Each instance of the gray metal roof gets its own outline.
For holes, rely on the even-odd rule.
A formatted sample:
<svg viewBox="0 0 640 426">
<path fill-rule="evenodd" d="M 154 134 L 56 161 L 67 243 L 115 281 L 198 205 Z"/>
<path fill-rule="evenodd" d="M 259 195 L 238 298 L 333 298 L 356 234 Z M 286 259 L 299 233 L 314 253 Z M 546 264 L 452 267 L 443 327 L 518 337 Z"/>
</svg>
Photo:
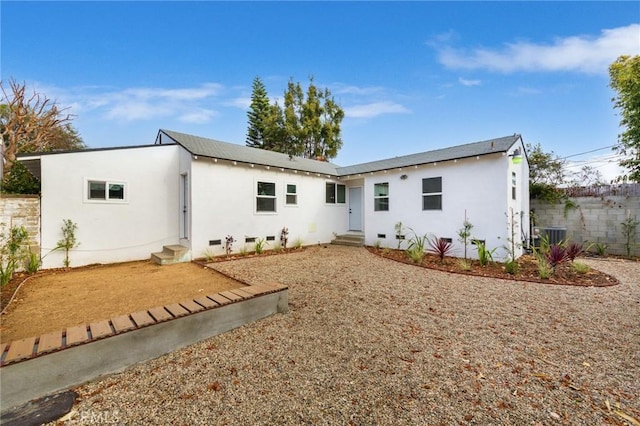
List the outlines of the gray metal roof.
<svg viewBox="0 0 640 426">
<path fill-rule="evenodd" d="M 337 172 L 339 176 L 345 176 L 349 175 L 379 171 L 424 164 L 471 157 L 496 153 L 506 152 L 522 137 L 515 133 L 514 135 L 451 147 L 392 158 L 343 167 L 338 167 Z"/>
<path fill-rule="evenodd" d="M 506 152 L 522 137 L 518 134 L 420 153 L 342 167 L 326 162 L 297 157 L 290 158 L 288 155 L 271 151 L 199 137 L 178 132 L 162 129 L 158 132 L 163 133 L 192 154 L 202 156 L 259 165 L 269 166 L 337 176 L 342 176 L 379 171 L 411 166 L 498 153 Z"/>
<path fill-rule="evenodd" d="M 320 161 L 298 157 L 290 157 L 286 154 L 230 143 L 195 136 L 168 130 L 160 129 L 159 132 L 163 133 L 178 144 L 183 147 L 193 155 L 259 165 L 303 171 L 328 175 L 337 176 L 336 168 L 339 166 L 328 162 Z"/>
</svg>

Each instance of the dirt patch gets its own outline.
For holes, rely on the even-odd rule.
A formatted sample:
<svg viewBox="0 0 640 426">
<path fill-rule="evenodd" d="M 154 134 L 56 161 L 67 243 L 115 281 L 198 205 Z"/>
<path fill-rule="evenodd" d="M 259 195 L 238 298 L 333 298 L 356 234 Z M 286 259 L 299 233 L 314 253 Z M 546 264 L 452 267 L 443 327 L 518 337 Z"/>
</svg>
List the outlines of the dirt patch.
<svg viewBox="0 0 640 426">
<path fill-rule="evenodd" d="M 160 266 L 148 261 L 90 266 L 65 270 L 46 270 L 28 278 L 16 294 L 6 313 L 0 317 L 0 343 L 34 336 L 76 325 L 105 319 L 150 308 L 244 286 L 246 285 L 195 263 L 188 263 Z M 3 309 L 11 296 L 11 292 L 25 277 L 18 277 L 1 292 Z"/>
<path fill-rule="evenodd" d="M 538 263 L 534 256 L 528 255 L 521 256 L 516 261 L 518 265 L 516 273 L 512 274 L 508 273 L 504 263 L 492 262 L 482 267 L 477 260 L 467 260 L 466 270 L 462 267 L 460 259 L 452 257 L 446 257 L 441 261 L 438 256 L 431 254 L 426 254 L 421 262 L 413 263 L 404 250 L 385 249 L 379 249 L 372 247 L 366 247 L 371 253 L 403 263 L 454 273 L 511 280 L 535 282 L 549 284 L 598 287 L 612 286 L 620 283 L 616 278 L 597 270 L 590 268 L 587 272 L 579 273 L 573 268 L 571 262 L 568 261 L 558 265 L 552 275 L 548 278 L 540 278 Z M 578 257 L 575 262 L 581 262 Z"/>
</svg>

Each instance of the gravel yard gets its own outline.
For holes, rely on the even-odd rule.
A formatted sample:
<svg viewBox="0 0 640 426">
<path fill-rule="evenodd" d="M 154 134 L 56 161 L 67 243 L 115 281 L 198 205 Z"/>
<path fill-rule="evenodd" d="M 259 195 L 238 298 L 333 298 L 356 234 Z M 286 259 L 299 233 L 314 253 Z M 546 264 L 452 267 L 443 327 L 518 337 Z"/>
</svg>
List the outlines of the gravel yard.
<svg viewBox="0 0 640 426">
<path fill-rule="evenodd" d="M 392 424 L 421 425 L 480 424 L 484 425 L 629 424 L 640 416 L 640 262 L 584 259 L 593 267 L 618 277 L 622 284 L 603 288 L 560 286 L 498 280 L 445 273 L 411 266 L 376 257 L 363 248 L 331 246 L 309 248 L 301 252 L 216 263 L 213 268 L 252 284 L 275 281 L 288 285 L 290 313 L 275 315 L 76 389 L 80 397 L 69 417 L 69 422 L 113 421 L 128 424 L 220 424 L 239 425 L 268 424 Z"/>
</svg>

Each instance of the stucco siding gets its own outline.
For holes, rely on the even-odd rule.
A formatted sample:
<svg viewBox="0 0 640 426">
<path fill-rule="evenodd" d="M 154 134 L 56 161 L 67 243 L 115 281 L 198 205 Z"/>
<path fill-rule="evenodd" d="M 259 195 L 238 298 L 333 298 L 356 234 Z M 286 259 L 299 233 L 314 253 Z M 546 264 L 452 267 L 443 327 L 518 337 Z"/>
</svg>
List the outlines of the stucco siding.
<svg viewBox="0 0 640 426">
<path fill-rule="evenodd" d="M 79 246 L 70 253 L 71 267 L 97 263 L 110 263 L 148 258 L 151 252 L 162 250 L 163 244 L 176 244 L 178 236 L 178 146 L 174 145 L 45 155 L 41 156 L 42 184 L 42 251 L 44 268 L 62 267 L 63 251 L 50 252 L 62 237 L 61 229 L 64 219 L 69 219 L 78 225 L 76 233 Z M 125 200 L 121 202 L 87 200 L 87 180 L 125 183 Z"/>
<path fill-rule="evenodd" d="M 192 196 L 191 201 L 192 234 L 190 243 L 194 257 L 202 257 L 207 250 L 210 254 L 219 255 L 224 253 L 224 240 L 227 235 L 234 237 L 233 251 L 238 252 L 244 247 L 249 251 L 254 250 L 254 243 L 245 243 L 245 238 L 263 238 L 274 235 L 275 241 L 269 242 L 265 249 L 272 249 L 279 240 L 281 228 L 287 227 L 289 231 L 289 247 L 299 238 L 305 245 L 329 242 L 333 237 L 333 233 L 345 232 L 347 225 L 347 215 L 346 204 L 325 204 L 325 183 L 338 181 L 317 175 L 263 167 L 220 160 L 215 163 L 212 159 L 200 158 L 192 162 L 191 171 Z M 276 212 L 256 212 L 257 186 L 259 181 L 275 184 Z M 296 185 L 297 205 L 286 205 L 286 184 Z M 210 245 L 210 241 L 221 240 L 222 244 Z"/>
<path fill-rule="evenodd" d="M 509 206 L 506 194 L 511 195 L 511 189 L 506 190 L 510 179 L 505 163 L 509 160 L 507 156 L 497 154 L 480 157 L 427 165 L 379 173 L 366 177 L 364 186 L 365 232 L 365 244 L 375 244 L 378 240 L 383 246 L 394 247 L 398 244 L 395 235 L 395 223 L 402 222 L 405 228 L 411 228 L 419 235 L 430 234 L 445 238 L 451 238 L 456 248 L 455 255 L 463 256 L 463 248 L 457 237 L 458 230 L 462 227 L 465 216 L 473 225 L 472 234 L 474 238 L 485 240 L 488 248 L 501 247 L 506 244 L 507 230 L 507 213 Z M 422 179 L 442 177 L 442 210 L 422 210 Z M 389 182 L 389 211 L 374 211 L 374 184 Z M 467 252 L 474 257 L 475 249 L 470 245 Z M 407 239 L 414 235 L 410 230 L 406 229 L 405 234 Z M 502 257 L 504 250 L 498 249 L 495 257 Z M 380 238 L 377 234 L 383 234 L 387 238 Z M 401 247 L 406 248 L 406 242 Z M 407 178 L 401 179 L 404 174 Z"/>
</svg>

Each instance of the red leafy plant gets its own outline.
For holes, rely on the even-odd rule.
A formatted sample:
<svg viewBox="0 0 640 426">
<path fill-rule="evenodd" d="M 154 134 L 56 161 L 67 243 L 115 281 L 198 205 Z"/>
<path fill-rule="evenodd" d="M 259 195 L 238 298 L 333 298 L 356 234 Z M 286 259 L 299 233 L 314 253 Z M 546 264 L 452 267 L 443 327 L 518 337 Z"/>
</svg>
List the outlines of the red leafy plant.
<svg viewBox="0 0 640 426">
<path fill-rule="evenodd" d="M 579 257 L 585 251 L 583 245 L 580 243 L 575 243 L 575 242 L 569 244 L 566 249 L 566 255 L 570 261 L 574 261 L 576 257 Z"/>
<path fill-rule="evenodd" d="M 549 247 L 549 251 L 546 255 L 547 260 L 551 266 L 555 269 L 556 266 L 568 260 L 569 258 L 567 253 L 567 249 L 563 246 L 558 244 L 554 244 Z"/>
<path fill-rule="evenodd" d="M 445 256 L 449 255 L 453 250 L 453 246 L 452 242 L 443 238 L 433 237 L 428 239 L 428 247 L 429 245 L 428 252 L 436 254 L 439 258 L 442 263 Z"/>
</svg>

